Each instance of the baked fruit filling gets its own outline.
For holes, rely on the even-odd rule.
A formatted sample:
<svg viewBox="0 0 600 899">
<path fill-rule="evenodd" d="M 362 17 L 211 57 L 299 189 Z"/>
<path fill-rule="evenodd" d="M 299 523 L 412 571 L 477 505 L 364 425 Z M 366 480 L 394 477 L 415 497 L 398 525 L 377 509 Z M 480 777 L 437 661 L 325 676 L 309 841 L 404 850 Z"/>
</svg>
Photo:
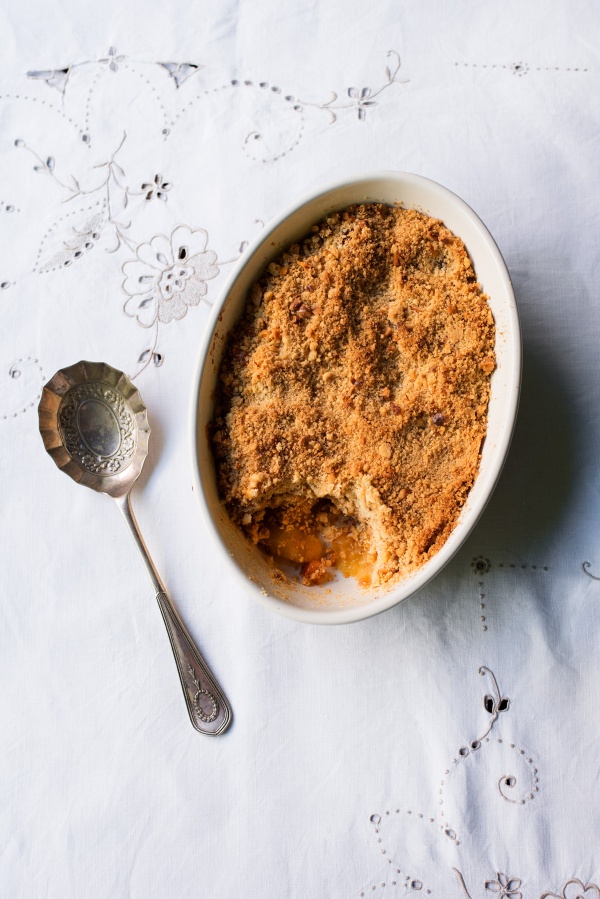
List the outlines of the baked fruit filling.
<svg viewBox="0 0 600 899">
<path fill-rule="evenodd" d="M 365 203 L 329 216 L 272 262 L 250 291 L 243 314 L 229 336 L 220 369 L 214 418 L 210 430 L 221 495 L 231 518 L 272 561 L 274 577 L 299 579 L 306 585 L 325 584 L 337 574 L 355 578 L 362 588 L 393 584 L 422 565 L 438 551 L 452 532 L 477 473 L 486 428 L 491 374 L 495 367 L 493 315 L 477 280 L 463 242 L 439 221 L 415 210 Z"/>
<path fill-rule="evenodd" d="M 323 584 L 333 580 L 335 570 L 347 577 L 354 577 L 361 586 L 368 586 L 371 582 L 375 560 L 375 556 L 365 535 L 365 530 L 356 519 L 341 514 L 329 500 L 322 500 L 312 503 L 305 497 L 298 502 L 266 510 L 266 514 L 254 529 L 247 529 L 253 539 L 279 567 L 288 567 L 307 586 Z"/>
</svg>

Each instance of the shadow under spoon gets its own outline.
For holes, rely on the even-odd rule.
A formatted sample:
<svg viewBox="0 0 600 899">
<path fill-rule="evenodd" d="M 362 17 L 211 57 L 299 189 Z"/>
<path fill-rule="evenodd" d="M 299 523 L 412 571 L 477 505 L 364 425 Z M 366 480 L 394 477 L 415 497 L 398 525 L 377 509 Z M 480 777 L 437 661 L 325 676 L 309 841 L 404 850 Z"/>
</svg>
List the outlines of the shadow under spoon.
<svg viewBox="0 0 600 899">
<path fill-rule="evenodd" d="M 196 731 L 209 735 L 218 735 L 226 730 L 233 717 L 226 698 L 199 652 L 170 600 L 141 536 L 130 504 L 130 492 L 141 471 L 148 451 L 149 429 L 146 408 L 137 389 L 123 373 L 106 364 L 83 361 L 59 371 L 44 388 L 39 406 L 39 426 L 45 447 L 59 468 L 76 481 L 114 499 L 130 529 L 148 572 L 169 637 L 190 719 Z"/>
</svg>

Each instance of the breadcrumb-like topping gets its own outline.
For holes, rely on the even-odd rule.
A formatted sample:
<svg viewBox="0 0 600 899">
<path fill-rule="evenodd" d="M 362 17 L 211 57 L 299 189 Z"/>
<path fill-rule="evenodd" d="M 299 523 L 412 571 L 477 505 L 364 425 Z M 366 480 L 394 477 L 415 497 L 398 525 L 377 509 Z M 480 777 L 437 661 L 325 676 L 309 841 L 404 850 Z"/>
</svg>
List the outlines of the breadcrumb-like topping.
<svg viewBox="0 0 600 899">
<path fill-rule="evenodd" d="M 366 203 L 331 215 L 313 227 L 306 238 L 280 254 L 250 291 L 245 310 L 230 335 L 221 364 L 217 401 L 211 432 L 221 495 L 230 516 L 256 544 L 266 541 L 272 510 L 280 510 L 278 524 L 285 526 L 285 511 L 327 498 L 340 513 L 355 522 L 376 559 L 372 587 L 396 581 L 423 564 L 441 548 L 451 532 L 477 474 L 486 427 L 491 374 L 495 367 L 493 315 L 477 280 L 463 242 L 440 221 L 414 210 Z"/>
</svg>

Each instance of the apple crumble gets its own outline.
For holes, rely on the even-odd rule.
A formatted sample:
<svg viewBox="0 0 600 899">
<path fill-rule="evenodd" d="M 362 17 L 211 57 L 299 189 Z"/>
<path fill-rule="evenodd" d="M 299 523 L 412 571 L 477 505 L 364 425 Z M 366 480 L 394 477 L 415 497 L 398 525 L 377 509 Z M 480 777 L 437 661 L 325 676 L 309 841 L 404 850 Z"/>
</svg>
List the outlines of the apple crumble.
<svg viewBox="0 0 600 899">
<path fill-rule="evenodd" d="M 441 222 L 415 210 L 365 203 L 325 217 L 304 239 L 282 252 L 251 288 L 244 311 L 229 336 L 220 369 L 214 418 L 210 428 L 220 493 L 231 519 L 272 559 L 275 577 L 299 577 L 305 585 L 325 583 L 336 570 L 371 588 L 393 583 L 422 565 L 441 548 L 454 527 L 478 471 L 486 427 L 491 374 L 495 366 L 493 317 L 462 241 Z"/>
</svg>

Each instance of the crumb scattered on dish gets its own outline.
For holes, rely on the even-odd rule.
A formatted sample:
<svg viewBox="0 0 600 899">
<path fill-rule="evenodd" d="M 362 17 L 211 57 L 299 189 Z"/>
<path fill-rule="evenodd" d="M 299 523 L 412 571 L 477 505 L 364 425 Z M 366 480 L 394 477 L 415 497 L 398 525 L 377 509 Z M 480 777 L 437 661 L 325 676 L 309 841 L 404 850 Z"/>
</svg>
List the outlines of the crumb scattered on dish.
<svg viewBox="0 0 600 899">
<path fill-rule="evenodd" d="M 306 585 L 327 583 L 337 570 L 365 587 L 390 585 L 420 567 L 441 548 L 454 527 L 477 473 L 486 428 L 491 374 L 495 367 L 493 315 L 477 280 L 463 242 L 439 221 L 411 209 L 364 203 L 329 216 L 272 262 L 250 291 L 244 312 L 230 335 L 222 361 L 211 438 L 217 464 L 220 494 L 233 521 L 275 562 L 274 574 L 299 577 Z"/>
</svg>

